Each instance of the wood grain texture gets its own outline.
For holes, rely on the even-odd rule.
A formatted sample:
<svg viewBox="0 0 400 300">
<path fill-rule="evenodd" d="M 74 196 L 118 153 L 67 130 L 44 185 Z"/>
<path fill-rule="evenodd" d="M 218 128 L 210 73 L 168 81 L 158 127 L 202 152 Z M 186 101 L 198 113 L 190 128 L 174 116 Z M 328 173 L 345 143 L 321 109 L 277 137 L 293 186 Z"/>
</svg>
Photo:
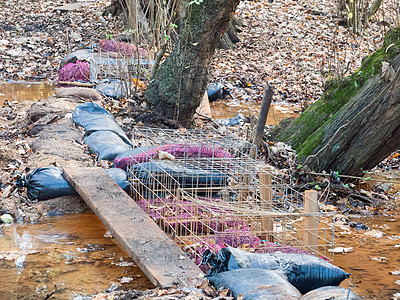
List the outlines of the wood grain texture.
<svg viewBox="0 0 400 300">
<path fill-rule="evenodd" d="M 64 176 L 112 233 L 117 240 L 154 284 L 164 288 L 180 284 L 192 285 L 199 278 L 200 270 L 165 232 L 160 229 L 157 225 L 111 178 L 102 168 L 64 168 Z"/>
</svg>

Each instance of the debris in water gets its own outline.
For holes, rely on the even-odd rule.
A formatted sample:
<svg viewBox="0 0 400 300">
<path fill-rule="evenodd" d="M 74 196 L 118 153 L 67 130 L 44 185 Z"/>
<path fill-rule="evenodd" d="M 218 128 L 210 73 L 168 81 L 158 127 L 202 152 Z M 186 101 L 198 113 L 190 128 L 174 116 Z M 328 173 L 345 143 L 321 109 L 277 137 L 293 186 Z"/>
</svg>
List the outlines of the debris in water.
<svg viewBox="0 0 400 300">
<path fill-rule="evenodd" d="M 3 214 L 0 218 L 3 223 L 13 223 L 13 221 L 14 221 L 12 216 L 9 214 Z"/>
<path fill-rule="evenodd" d="M 377 230 L 373 230 L 371 231 L 365 232 L 364 235 L 365 235 L 377 238 L 381 238 L 385 233 L 381 231 Z"/>
<path fill-rule="evenodd" d="M 353 251 L 353 247 L 335 247 L 334 249 L 330 249 L 327 251 L 334 253 L 339 253 L 344 254 L 350 252 L 352 252 Z"/>
</svg>

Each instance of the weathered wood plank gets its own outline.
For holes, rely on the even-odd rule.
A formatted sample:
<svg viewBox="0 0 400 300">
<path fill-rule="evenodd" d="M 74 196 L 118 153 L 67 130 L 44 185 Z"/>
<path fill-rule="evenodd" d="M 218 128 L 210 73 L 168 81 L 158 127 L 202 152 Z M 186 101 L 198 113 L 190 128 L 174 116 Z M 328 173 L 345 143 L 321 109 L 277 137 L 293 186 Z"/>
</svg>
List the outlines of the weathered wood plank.
<svg viewBox="0 0 400 300">
<path fill-rule="evenodd" d="M 177 284 L 193 284 L 202 272 L 167 235 L 111 178 L 102 168 L 64 168 L 64 176 L 112 233 L 116 239 L 133 258 L 138 265 L 154 284 L 164 288 L 173 286 Z"/>
</svg>

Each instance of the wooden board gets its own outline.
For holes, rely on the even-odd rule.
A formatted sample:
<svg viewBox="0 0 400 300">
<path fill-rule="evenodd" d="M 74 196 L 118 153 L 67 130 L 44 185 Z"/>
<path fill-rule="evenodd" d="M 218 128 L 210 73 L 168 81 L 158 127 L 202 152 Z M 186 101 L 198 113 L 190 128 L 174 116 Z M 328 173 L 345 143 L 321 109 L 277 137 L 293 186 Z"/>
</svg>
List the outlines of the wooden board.
<svg viewBox="0 0 400 300">
<path fill-rule="evenodd" d="M 132 257 L 138 265 L 154 284 L 164 288 L 173 286 L 180 283 L 191 285 L 195 283 L 201 273 L 200 269 L 196 266 L 167 234 L 132 200 L 111 178 L 102 168 L 64 168 L 64 176 L 67 180 L 97 215 L 107 228 L 111 231 L 115 238 Z"/>
</svg>

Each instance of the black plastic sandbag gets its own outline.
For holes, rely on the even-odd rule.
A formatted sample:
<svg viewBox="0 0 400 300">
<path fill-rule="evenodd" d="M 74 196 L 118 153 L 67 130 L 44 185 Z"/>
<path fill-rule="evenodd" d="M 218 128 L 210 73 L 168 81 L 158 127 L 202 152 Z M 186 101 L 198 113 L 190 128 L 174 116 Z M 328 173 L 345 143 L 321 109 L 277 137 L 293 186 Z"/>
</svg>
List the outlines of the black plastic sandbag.
<svg viewBox="0 0 400 300">
<path fill-rule="evenodd" d="M 224 85 L 218 82 L 214 83 L 208 84 L 207 91 L 208 98 L 210 102 L 215 101 L 219 99 L 223 99 L 224 97 L 224 89 L 223 91 Z"/>
<path fill-rule="evenodd" d="M 325 286 L 327 287 L 322 287 L 311 291 L 304 295 L 301 299 L 302 300 L 319 300 L 323 299 L 344 300 L 362 300 L 362 298 L 358 295 L 353 292 L 349 289 L 344 288 L 335 286 Z"/>
<path fill-rule="evenodd" d="M 280 274 L 276 271 L 261 269 L 256 269 L 249 268 L 245 269 L 240 269 L 216 274 L 208 279 L 218 289 L 222 287 L 229 288 L 235 298 L 237 298 L 240 293 L 245 300 L 261 300 L 272 299 L 277 300 L 281 299 L 283 300 L 300 299 L 301 293 Z"/>
<path fill-rule="evenodd" d="M 124 93 L 123 84 L 120 80 L 114 79 L 110 79 L 112 80 L 107 80 L 97 85 L 96 86 L 95 88 L 97 91 L 105 96 L 115 98 L 122 98 L 127 93 Z"/>
<path fill-rule="evenodd" d="M 89 49 L 80 49 L 82 50 L 77 50 L 72 52 L 68 54 L 62 59 L 60 63 L 59 70 L 67 64 L 70 63 L 76 63 L 77 60 L 86 61 L 90 63 L 91 58 L 93 55 L 93 51 Z"/>
<path fill-rule="evenodd" d="M 63 172 L 61 168 L 53 167 L 45 167 L 43 168 L 38 168 L 34 170 L 24 178 L 20 178 L 17 182 L 17 187 L 26 187 L 28 198 L 34 200 L 45 200 L 63 196 L 74 195 L 77 193 L 63 176 Z M 127 175 L 124 170 L 115 168 L 105 170 L 121 188 L 125 190 L 128 186 Z"/>
<path fill-rule="evenodd" d="M 150 183 L 151 176 L 155 177 L 162 182 L 161 176 L 170 176 L 173 178 L 184 188 L 196 186 L 197 187 L 225 186 L 227 183 L 228 176 L 225 174 L 216 170 L 211 171 L 192 165 L 187 165 L 177 160 L 170 161 L 164 160 L 159 160 L 137 164 L 132 167 L 132 173 L 146 185 Z"/>
<path fill-rule="evenodd" d="M 99 131 L 109 131 L 113 132 L 119 136 L 127 145 L 131 146 L 129 139 L 124 132 L 118 125 L 115 121 L 113 116 L 103 108 L 97 104 L 92 102 L 88 102 L 80 105 L 74 110 L 73 115 L 73 120 L 77 125 L 82 127 L 85 129 L 86 135 Z"/>
<path fill-rule="evenodd" d="M 244 124 L 246 119 L 244 115 L 241 113 L 240 113 L 235 116 L 235 117 L 227 119 L 215 119 L 215 122 L 222 125 L 227 126 L 240 126 Z"/>
<path fill-rule="evenodd" d="M 320 287 L 327 286 L 338 286 L 344 279 L 349 278 L 350 274 L 322 259 L 311 255 L 303 254 L 281 253 L 252 253 L 243 251 L 232 247 L 228 247 L 220 250 L 217 255 L 217 262 L 212 268 L 210 274 L 244 268 L 256 268 L 272 270 L 278 270 L 283 271 L 289 282 L 293 285 L 303 294 Z"/>
<path fill-rule="evenodd" d="M 119 135 L 111 131 L 97 131 L 92 133 L 84 138 L 84 142 L 89 148 L 92 153 L 96 153 L 98 156 L 98 161 L 103 160 L 107 160 L 112 161 L 119 154 L 130 150 L 132 148 L 122 140 Z"/>
</svg>

